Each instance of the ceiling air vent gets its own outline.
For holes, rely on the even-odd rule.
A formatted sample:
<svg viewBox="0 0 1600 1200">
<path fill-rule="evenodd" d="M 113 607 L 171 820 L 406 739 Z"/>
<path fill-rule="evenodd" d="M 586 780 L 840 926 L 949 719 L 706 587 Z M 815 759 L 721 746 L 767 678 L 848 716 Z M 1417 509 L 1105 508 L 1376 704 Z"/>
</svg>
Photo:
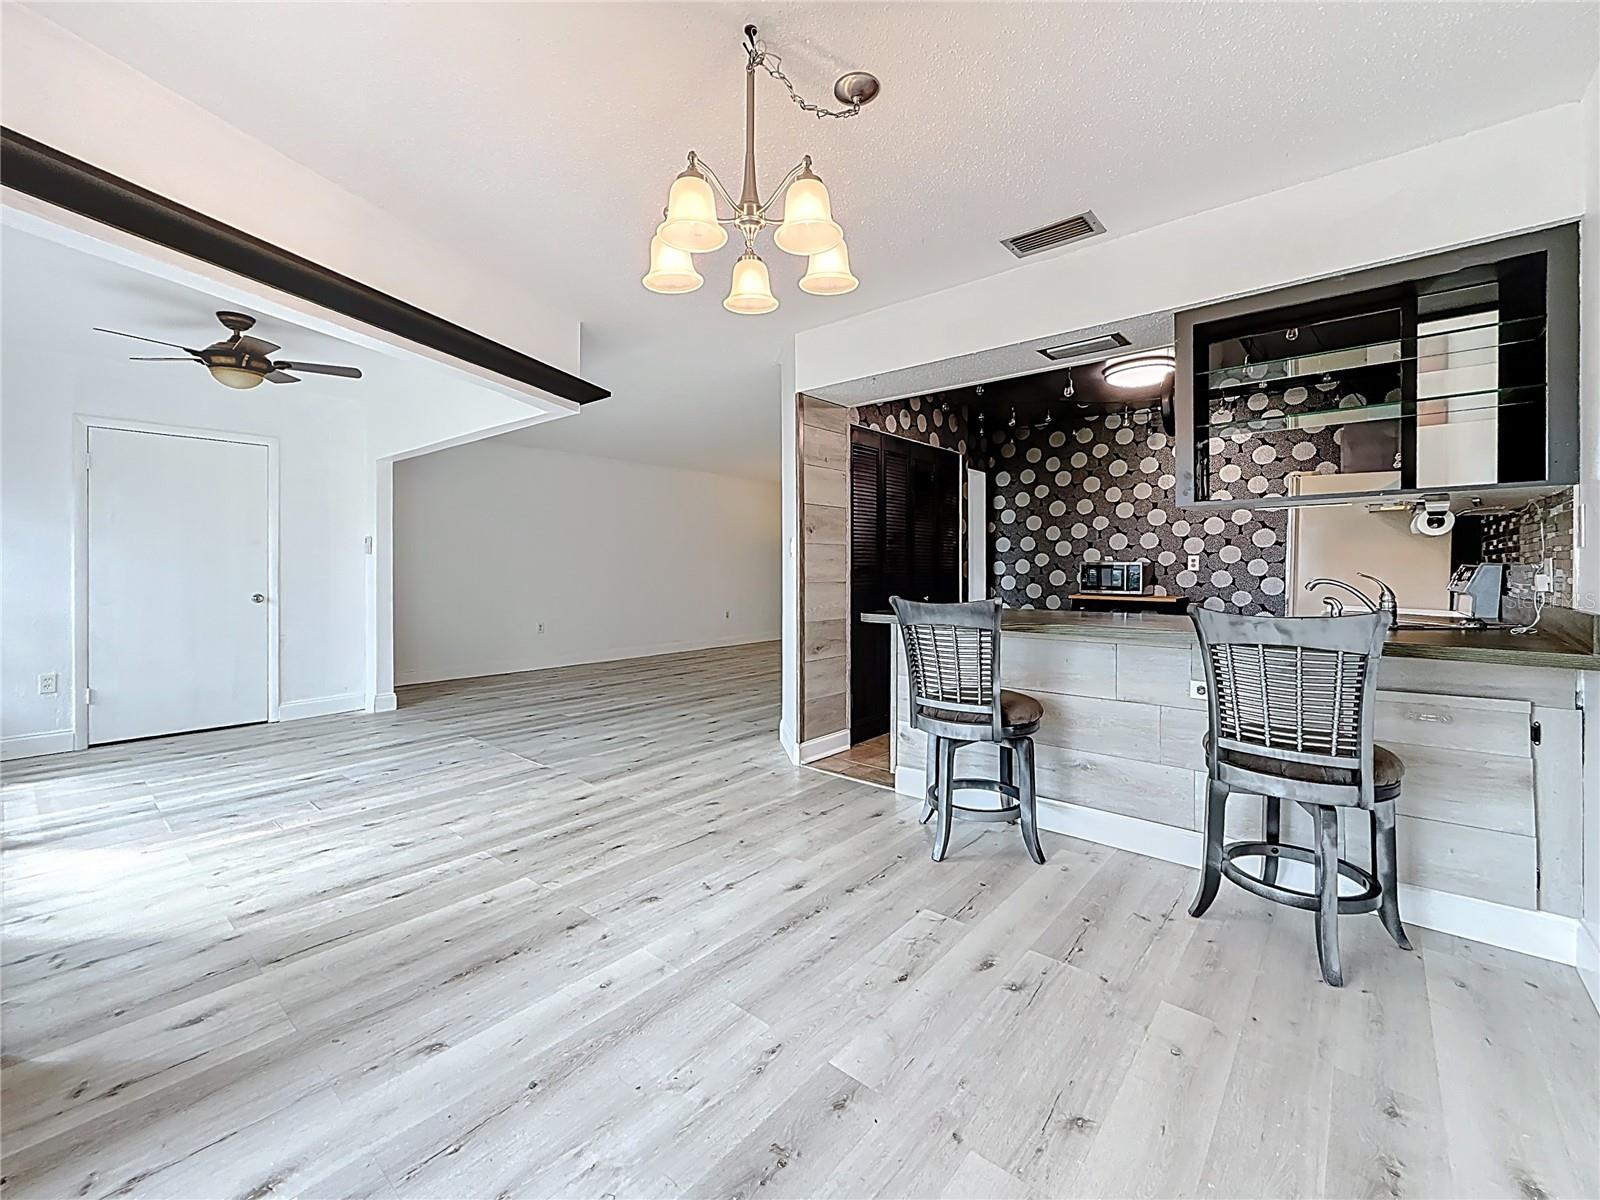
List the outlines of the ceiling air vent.
<svg viewBox="0 0 1600 1200">
<path fill-rule="evenodd" d="M 1119 332 L 1112 332 L 1072 342 L 1041 348 L 1037 351 L 1046 358 L 1057 361 L 1070 358 L 1078 358 L 1097 353 L 1105 352 L 1130 345 L 1129 340 Z"/>
<path fill-rule="evenodd" d="M 1018 258 L 1027 257 L 1105 232 L 1105 228 L 1091 210 L 1003 240 L 1001 244 Z"/>
</svg>

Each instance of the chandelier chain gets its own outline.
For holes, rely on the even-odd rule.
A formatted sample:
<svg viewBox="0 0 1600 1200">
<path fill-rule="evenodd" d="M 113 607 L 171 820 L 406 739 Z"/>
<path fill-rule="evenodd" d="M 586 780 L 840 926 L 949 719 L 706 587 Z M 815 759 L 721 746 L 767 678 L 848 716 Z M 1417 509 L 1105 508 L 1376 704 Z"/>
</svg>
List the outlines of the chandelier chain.
<svg viewBox="0 0 1600 1200">
<path fill-rule="evenodd" d="M 749 51 L 753 65 L 759 65 L 773 78 L 785 87 L 791 100 L 802 110 L 811 113 L 819 120 L 826 118 L 842 119 L 857 116 L 861 110 L 860 104 L 852 104 L 836 111 L 804 99 L 798 92 L 792 82 L 782 70 L 781 57 L 767 49 L 764 41 L 757 39 Z"/>
</svg>

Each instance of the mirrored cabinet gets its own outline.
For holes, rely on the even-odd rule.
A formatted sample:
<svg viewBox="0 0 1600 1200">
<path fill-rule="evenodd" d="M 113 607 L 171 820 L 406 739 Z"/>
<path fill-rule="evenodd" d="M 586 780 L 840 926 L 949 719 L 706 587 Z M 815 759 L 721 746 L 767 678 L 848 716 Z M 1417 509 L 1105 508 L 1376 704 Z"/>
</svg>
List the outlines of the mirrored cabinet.
<svg viewBox="0 0 1600 1200">
<path fill-rule="evenodd" d="M 1463 493 L 1486 498 L 1575 484 L 1578 476 L 1577 227 L 1564 226 L 1177 313 L 1175 410 L 1179 504 L 1190 508 L 1276 507 L 1368 497 L 1397 499 Z"/>
</svg>

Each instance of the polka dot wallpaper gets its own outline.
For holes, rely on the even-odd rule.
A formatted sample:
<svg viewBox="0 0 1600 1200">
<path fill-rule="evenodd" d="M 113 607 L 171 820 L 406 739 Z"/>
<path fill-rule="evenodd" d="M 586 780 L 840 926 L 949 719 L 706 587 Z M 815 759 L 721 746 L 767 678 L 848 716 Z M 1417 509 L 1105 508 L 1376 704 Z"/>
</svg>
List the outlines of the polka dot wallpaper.
<svg viewBox="0 0 1600 1200">
<path fill-rule="evenodd" d="M 1078 586 L 1081 564 L 1104 560 L 1145 560 L 1157 594 L 1184 594 L 1216 610 L 1284 615 L 1286 513 L 1243 509 L 1190 514 L 1176 506 L 1173 445 L 1152 409 L 1077 414 L 1042 427 L 1004 425 L 991 413 L 987 433 L 965 405 L 933 396 L 855 408 L 853 420 L 872 429 L 958 450 L 972 467 L 989 472 L 990 593 L 1014 608 L 1060 609 Z M 1253 499 L 1283 494 L 1291 471 L 1336 471 L 1339 454 L 1337 427 L 1293 430 L 1230 429 L 1208 443 L 1214 497 Z M 1274 415 L 1242 403 L 1241 416 Z M 1198 570 L 1189 569 L 1189 556 L 1199 556 Z"/>
</svg>

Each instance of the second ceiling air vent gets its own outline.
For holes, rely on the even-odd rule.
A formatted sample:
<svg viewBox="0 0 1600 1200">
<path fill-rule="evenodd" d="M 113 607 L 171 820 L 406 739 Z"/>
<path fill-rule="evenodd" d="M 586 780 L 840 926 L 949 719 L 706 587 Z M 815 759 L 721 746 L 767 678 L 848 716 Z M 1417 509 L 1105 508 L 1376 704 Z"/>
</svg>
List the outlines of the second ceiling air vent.
<svg viewBox="0 0 1600 1200">
<path fill-rule="evenodd" d="M 1027 257 L 1105 232 L 1105 227 L 1091 210 L 1021 234 L 1003 239 L 1001 244 L 1018 258 Z"/>
</svg>

